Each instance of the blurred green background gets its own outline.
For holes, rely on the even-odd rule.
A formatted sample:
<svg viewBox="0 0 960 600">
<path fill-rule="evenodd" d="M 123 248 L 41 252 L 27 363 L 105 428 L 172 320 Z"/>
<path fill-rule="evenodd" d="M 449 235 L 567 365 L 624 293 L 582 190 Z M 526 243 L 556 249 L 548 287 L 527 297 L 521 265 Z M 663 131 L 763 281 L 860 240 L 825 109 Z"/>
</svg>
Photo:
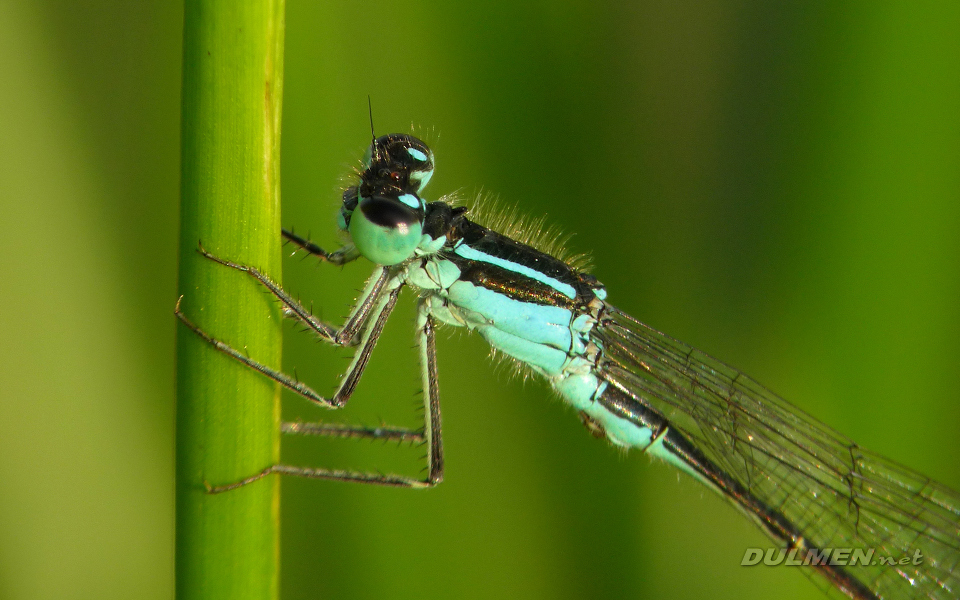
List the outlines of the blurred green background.
<svg viewBox="0 0 960 600">
<path fill-rule="evenodd" d="M 668 2 L 322 3 L 288 0 L 283 156 L 283 223 L 334 247 L 338 185 L 368 141 L 366 96 L 371 95 L 379 134 L 419 125 L 437 153 L 438 170 L 427 195 L 489 192 L 576 233 L 570 246 L 591 253 L 613 302 L 635 316 L 744 370 L 794 403 L 865 445 L 960 489 L 960 5 L 955 2 Z M 0 498 L 0 598 L 170 598 L 173 579 L 173 364 L 178 185 L 181 8 L 172 2 L 0 2 L 0 208 Z M 490 362 L 481 339 L 454 332 L 438 341 L 447 470 L 444 485 L 426 493 L 292 479 L 283 481 L 282 582 L 283 598 L 452 598 L 520 597 L 821 598 L 820 592 L 796 569 L 739 566 L 745 547 L 767 545 L 757 529 L 699 485 L 636 454 L 624 456 L 593 438 L 539 381 L 521 382 Z M 347 422 L 415 424 L 418 382 L 412 335 L 412 294 L 406 295 L 344 417 Z M 287 440 L 286 461 L 416 473 L 419 451 L 346 441 Z M 284 283 L 335 321 L 370 270 L 363 261 L 344 269 L 288 258 Z M 322 391 L 330 390 L 346 359 L 290 329 L 285 341 L 285 366 Z M 285 417 L 318 417 L 298 397 L 284 397 Z"/>
</svg>

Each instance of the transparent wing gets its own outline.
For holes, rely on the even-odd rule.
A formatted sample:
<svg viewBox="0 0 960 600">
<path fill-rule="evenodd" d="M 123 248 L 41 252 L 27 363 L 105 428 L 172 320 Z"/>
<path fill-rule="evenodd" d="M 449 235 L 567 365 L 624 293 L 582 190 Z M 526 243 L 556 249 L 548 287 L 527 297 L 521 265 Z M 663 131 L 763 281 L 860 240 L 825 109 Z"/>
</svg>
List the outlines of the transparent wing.
<svg viewBox="0 0 960 600">
<path fill-rule="evenodd" d="M 958 598 L 960 589 L 960 494 L 916 472 L 865 449 L 804 413 L 738 371 L 689 346 L 648 327 L 610 306 L 607 320 L 593 331 L 605 348 L 601 368 L 606 378 L 631 391 L 635 397 L 663 415 L 711 460 L 765 504 L 778 511 L 796 526 L 808 546 L 819 548 L 847 548 L 874 549 L 873 563 L 890 556 L 899 563 L 851 567 L 847 570 L 880 598 Z M 920 564 L 914 564 L 919 550 Z"/>
</svg>

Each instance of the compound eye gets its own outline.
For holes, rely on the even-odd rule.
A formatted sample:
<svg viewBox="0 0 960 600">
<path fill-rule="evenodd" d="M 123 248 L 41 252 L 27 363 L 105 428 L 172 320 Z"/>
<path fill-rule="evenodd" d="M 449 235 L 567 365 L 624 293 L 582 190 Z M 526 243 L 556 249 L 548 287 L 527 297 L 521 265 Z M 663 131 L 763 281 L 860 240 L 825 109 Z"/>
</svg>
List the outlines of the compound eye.
<svg viewBox="0 0 960 600">
<path fill-rule="evenodd" d="M 375 263 L 388 266 L 400 263 L 410 258 L 420 242 L 422 234 L 422 201 L 410 194 L 405 194 L 399 197 L 379 195 L 361 199 L 357 209 L 353 214 L 349 224 L 349 230 L 354 243 L 362 255 Z"/>
<path fill-rule="evenodd" d="M 389 196 L 374 196 L 370 198 L 363 198 L 359 204 L 359 208 L 365 218 L 375 225 L 391 229 L 408 229 L 411 225 L 420 221 L 420 217 L 415 209 Z"/>
</svg>

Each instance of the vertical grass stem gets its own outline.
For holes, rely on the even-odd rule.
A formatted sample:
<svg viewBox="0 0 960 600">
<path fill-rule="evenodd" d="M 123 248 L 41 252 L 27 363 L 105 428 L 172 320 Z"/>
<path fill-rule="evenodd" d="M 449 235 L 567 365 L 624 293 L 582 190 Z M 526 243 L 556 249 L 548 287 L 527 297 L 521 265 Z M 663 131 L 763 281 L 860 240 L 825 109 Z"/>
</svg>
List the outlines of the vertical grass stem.
<svg viewBox="0 0 960 600">
<path fill-rule="evenodd" d="M 279 163 L 284 23 L 284 0 L 188 0 L 185 4 L 183 58 L 180 280 L 183 312 L 201 328 L 270 367 L 280 367 L 280 314 L 276 304 L 248 277 L 204 258 L 196 252 L 199 241 L 211 253 L 259 268 L 279 283 L 280 249 Z M 203 483 L 219 484 L 234 482 L 279 462 L 279 386 L 213 349 L 185 327 L 178 327 L 177 378 L 176 594 L 178 599 L 265 599 L 277 598 L 279 485 L 273 476 L 229 493 L 208 495 Z"/>
</svg>

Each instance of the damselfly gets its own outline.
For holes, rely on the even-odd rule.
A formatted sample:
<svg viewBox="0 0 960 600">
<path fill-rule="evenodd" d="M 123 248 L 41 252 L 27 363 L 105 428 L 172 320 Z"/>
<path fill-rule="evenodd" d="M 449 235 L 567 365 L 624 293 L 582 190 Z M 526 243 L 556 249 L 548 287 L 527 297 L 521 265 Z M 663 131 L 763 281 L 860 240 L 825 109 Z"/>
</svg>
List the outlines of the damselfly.
<svg viewBox="0 0 960 600">
<path fill-rule="evenodd" d="M 353 242 L 331 253 L 290 232 L 282 232 L 288 242 L 338 266 L 363 256 L 377 265 L 345 323 L 340 328 L 321 321 L 257 269 L 200 251 L 210 259 L 253 276 L 281 302 L 285 315 L 300 322 L 328 343 L 358 348 L 336 392 L 328 399 L 291 377 L 260 364 L 194 326 L 177 307 L 177 317 L 213 346 L 320 406 L 339 409 L 349 400 L 404 285 L 419 290 L 417 329 L 425 411 L 423 430 L 295 422 L 282 425 L 285 433 L 420 441 L 428 448 L 425 478 L 276 465 L 239 482 L 211 488 L 212 493 L 230 490 L 272 473 L 415 488 L 431 487 L 441 482 L 444 468 L 434 336 L 437 323 L 475 329 L 498 352 L 546 379 L 556 392 L 575 409 L 590 433 L 623 448 L 635 448 L 670 463 L 727 499 L 795 558 L 851 598 L 956 598 L 960 593 L 960 494 L 894 462 L 866 450 L 786 402 L 736 370 L 687 345 L 650 328 L 606 302 L 606 288 L 569 258 L 559 257 L 520 232 L 507 235 L 469 220 L 467 208 L 447 201 L 426 202 L 420 195 L 434 173 L 434 155 L 425 143 L 410 135 L 392 134 L 373 139 L 354 184 L 345 191 L 337 223 Z M 823 559 L 825 550 L 842 548 L 898 559 L 895 563 Z"/>
</svg>

